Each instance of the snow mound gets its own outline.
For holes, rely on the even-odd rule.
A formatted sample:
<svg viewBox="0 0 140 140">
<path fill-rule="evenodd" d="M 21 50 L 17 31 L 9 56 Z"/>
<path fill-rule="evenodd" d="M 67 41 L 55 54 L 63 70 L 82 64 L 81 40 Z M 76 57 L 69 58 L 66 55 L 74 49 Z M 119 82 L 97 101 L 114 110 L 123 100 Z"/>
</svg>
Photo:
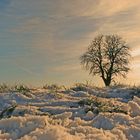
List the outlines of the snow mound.
<svg viewBox="0 0 140 140">
<path fill-rule="evenodd" d="M 45 90 L 42 89 L 38 91 L 26 94 L 18 93 L 0 93 L 0 140 L 64 140 L 140 140 L 140 98 L 133 95 L 132 99 L 132 90 L 124 89 L 91 89 L 90 92 L 81 91 L 73 92 L 71 91 L 55 93 L 49 93 Z M 93 99 L 93 103 L 88 102 L 88 105 L 79 105 L 79 101 L 88 99 Z M 94 108 L 91 107 L 95 106 L 100 111 L 97 113 L 95 113 Z M 126 102 L 122 102 L 122 99 L 126 100 Z M 111 111 L 109 110 L 111 107 Z"/>
<path fill-rule="evenodd" d="M 46 117 L 42 117 L 28 116 L 26 117 L 13 117 L 9 119 L 1 120 L 0 123 L 1 134 L 0 135 L 0 139 L 16 139 L 27 140 L 31 139 L 36 140 L 40 139 L 41 140 L 77 140 L 81 140 L 77 137 L 79 136 L 74 136 L 68 133 L 67 134 L 66 128 L 63 127 L 58 125 L 52 125 L 48 122 L 48 118 Z M 6 134 L 3 134 L 4 133 Z"/>
<path fill-rule="evenodd" d="M 101 114 L 99 115 L 93 119 L 93 127 L 99 128 L 100 129 L 101 128 L 106 130 L 110 130 L 114 128 L 114 124 L 112 119 L 110 118 L 105 117 L 103 114 Z"/>
<path fill-rule="evenodd" d="M 130 115 L 134 117 L 136 116 L 140 116 L 140 106 L 134 101 L 130 101 L 128 104 L 130 108 Z"/>
</svg>

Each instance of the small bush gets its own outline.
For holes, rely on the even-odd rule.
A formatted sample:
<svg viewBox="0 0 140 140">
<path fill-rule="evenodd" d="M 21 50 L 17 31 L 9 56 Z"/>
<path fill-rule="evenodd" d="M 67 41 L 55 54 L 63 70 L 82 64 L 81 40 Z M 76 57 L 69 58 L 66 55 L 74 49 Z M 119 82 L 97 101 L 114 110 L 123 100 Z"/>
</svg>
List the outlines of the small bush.
<svg viewBox="0 0 140 140">
<path fill-rule="evenodd" d="M 127 87 L 129 86 L 124 84 L 118 83 L 115 83 L 109 87 L 113 89 L 120 88 L 122 88 Z"/>
<path fill-rule="evenodd" d="M 96 114 L 98 114 L 100 112 L 107 112 L 114 113 L 112 112 L 118 113 L 122 113 L 127 114 L 127 112 L 121 109 L 120 106 L 116 105 L 118 106 L 112 104 L 111 102 L 104 102 L 97 97 L 93 98 L 89 98 L 85 99 L 79 101 L 78 104 L 81 106 L 85 106 L 85 105 L 89 106 L 85 109 L 86 114 L 88 111 L 91 111 Z"/>
<path fill-rule="evenodd" d="M 24 85 L 17 85 L 14 87 L 15 91 L 22 93 L 26 93 L 31 91 L 30 90 L 29 87 L 28 87 Z"/>
<path fill-rule="evenodd" d="M 58 84 L 53 84 L 49 85 L 47 84 L 42 87 L 45 89 L 47 89 L 52 92 L 57 92 L 63 87 L 56 85 Z"/>
<path fill-rule="evenodd" d="M 2 93 L 11 91 L 11 87 L 8 85 L 4 83 L 2 84 L 0 84 L 0 93 Z"/>
<path fill-rule="evenodd" d="M 87 86 L 85 84 L 81 83 L 77 83 L 73 86 L 75 87 L 71 87 L 71 90 L 78 91 L 87 91 Z"/>
<path fill-rule="evenodd" d="M 78 103 L 80 106 L 89 105 L 89 106 L 93 105 L 98 107 L 99 106 L 103 104 L 97 99 L 99 98 L 93 98 L 95 99 L 91 98 L 86 98 L 88 99 L 84 99 L 78 102 Z"/>
<path fill-rule="evenodd" d="M 3 110 L 0 114 L 0 119 L 4 118 L 8 118 L 11 117 L 11 116 L 13 112 L 17 106 L 16 104 L 14 105 L 13 105 Z"/>
</svg>

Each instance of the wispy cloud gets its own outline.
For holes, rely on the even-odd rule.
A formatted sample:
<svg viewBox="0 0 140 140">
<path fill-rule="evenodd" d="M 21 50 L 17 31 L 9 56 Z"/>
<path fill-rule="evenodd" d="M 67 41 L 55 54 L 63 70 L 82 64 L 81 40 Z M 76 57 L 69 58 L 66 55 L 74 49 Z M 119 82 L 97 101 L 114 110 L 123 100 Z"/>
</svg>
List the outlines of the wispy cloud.
<svg viewBox="0 0 140 140">
<path fill-rule="evenodd" d="M 23 22 L 20 22 L 19 25 L 18 24 L 15 28 L 11 29 L 11 32 L 21 33 L 26 32 L 33 32 L 39 30 L 39 26 L 40 28 L 43 23 L 42 20 L 37 17 L 33 17 L 29 18 L 25 18 L 24 21 L 22 18 Z"/>
<path fill-rule="evenodd" d="M 2 33 L 0 33 L 0 37 L 7 36 L 5 37 L 9 39 L 6 42 L 3 38 L 3 46 L 12 47 L 15 51 L 17 48 L 21 48 L 21 52 L 16 58 L 18 63 L 23 62 L 25 65 L 19 66 L 21 70 L 31 74 L 37 74 L 32 71 L 32 67 L 37 70 L 37 73 L 41 72 L 42 78 L 45 74 L 50 77 L 55 77 L 51 74 L 64 72 L 63 76 L 64 80 L 66 76 L 65 73 L 76 71 L 72 77 L 74 81 L 76 75 L 79 76 L 79 80 L 82 77 L 86 77 L 78 64 L 80 55 L 84 52 L 87 47 L 92 39 L 98 34 L 118 34 L 122 36 L 128 43 L 132 49 L 132 55 L 134 56 L 133 65 L 132 67 L 139 64 L 135 61 L 139 59 L 140 51 L 139 47 L 140 41 L 139 42 L 140 31 L 139 27 L 140 23 L 140 10 L 139 8 L 140 4 L 139 0 L 96 0 L 50 0 L 25 0 L 21 1 L 17 0 L 13 0 L 8 3 L 0 3 L 0 5 L 4 5 L 5 9 L 0 9 L 1 22 L 0 26 L 2 30 Z M 23 53 L 23 48 L 27 49 Z M 28 55 L 25 54 L 27 50 Z M 10 41 L 10 44 L 6 43 Z M 136 70 L 133 70 L 133 74 Z"/>
<path fill-rule="evenodd" d="M 81 66 L 78 64 L 70 64 L 72 65 L 69 64 L 67 65 L 57 66 L 52 69 L 54 72 L 66 72 L 64 71 L 71 72 L 76 71 L 81 69 Z"/>
</svg>

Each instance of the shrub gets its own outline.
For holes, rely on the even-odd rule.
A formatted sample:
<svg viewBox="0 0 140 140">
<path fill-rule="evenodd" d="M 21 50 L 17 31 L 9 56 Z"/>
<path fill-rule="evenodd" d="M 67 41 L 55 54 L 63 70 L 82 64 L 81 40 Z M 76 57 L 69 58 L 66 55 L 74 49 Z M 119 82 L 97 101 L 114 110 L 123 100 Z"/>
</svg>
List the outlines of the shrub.
<svg viewBox="0 0 140 140">
<path fill-rule="evenodd" d="M 2 84 L 0 84 L 0 91 L 1 93 L 5 92 L 9 92 L 11 89 L 12 88 L 8 85 L 4 83 Z"/>
<path fill-rule="evenodd" d="M 81 83 L 76 83 L 72 88 L 71 86 L 71 90 L 78 91 L 87 91 L 87 86 L 85 84 Z"/>
<path fill-rule="evenodd" d="M 45 89 L 47 89 L 52 92 L 58 92 L 61 88 L 61 86 L 56 85 L 58 84 L 53 84 L 49 85 L 47 84 L 42 87 Z"/>
<path fill-rule="evenodd" d="M 31 91 L 30 90 L 29 87 L 28 87 L 24 85 L 17 85 L 14 87 L 15 91 L 22 93 L 26 93 Z"/>
<path fill-rule="evenodd" d="M 4 118 L 4 117 L 8 118 L 11 117 L 11 116 L 13 112 L 17 106 L 16 104 L 14 105 L 13 105 L 3 110 L 0 114 L 0 119 Z"/>
<path fill-rule="evenodd" d="M 127 112 L 121 109 L 121 107 L 117 105 L 115 105 L 110 102 L 104 102 L 100 99 L 97 97 L 93 98 L 89 98 L 85 99 L 79 101 L 78 103 L 80 106 L 84 106 L 86 105 L 89 107 L 85 108 L 85 112 L 87 113 L 88 111 L 92 111 L 93 113 L 98 114 L 100 112 L 107 112 L 114 113 L 112 112 L 118 113 L 122 113 L 127 114 Z"/>
</svg>

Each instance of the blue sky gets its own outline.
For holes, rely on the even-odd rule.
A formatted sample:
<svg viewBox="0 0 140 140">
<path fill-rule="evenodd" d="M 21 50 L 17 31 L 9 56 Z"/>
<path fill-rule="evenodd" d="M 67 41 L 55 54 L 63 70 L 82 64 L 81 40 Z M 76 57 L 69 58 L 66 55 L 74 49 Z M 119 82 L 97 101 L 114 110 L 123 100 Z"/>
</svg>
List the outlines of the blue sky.
<svg viewBox="0 0 140 140">
<path fill-rule="evenodd" d="M 83 82 L 86 80 L 92 80 L 97 85 L 102 84 L 100 79 L 97 77 L 92 77 L 88 75 L 88 73 L 81 68 L 79 59 L 80 55 L 84 52 L 93 38 L 97 35 L 102 33 L 105 34 L 118 34 L 126 40 L 132 49 L 133 60 L 131 66 L 132 69 L 126 80 L 128 84 L 139 84 L 140 82 L 139 78 L 140 60 L 140 27 L 139 29 L 140 21 L 140 0 L 113 0 L 63 0 L 0 0 L 0 75 L 0 82 L 15 83 L 24 83 L 34 85 L 41 85 L 45 83 L 50 83 L 71 84 L 77 82 Z"/>
</svg>

